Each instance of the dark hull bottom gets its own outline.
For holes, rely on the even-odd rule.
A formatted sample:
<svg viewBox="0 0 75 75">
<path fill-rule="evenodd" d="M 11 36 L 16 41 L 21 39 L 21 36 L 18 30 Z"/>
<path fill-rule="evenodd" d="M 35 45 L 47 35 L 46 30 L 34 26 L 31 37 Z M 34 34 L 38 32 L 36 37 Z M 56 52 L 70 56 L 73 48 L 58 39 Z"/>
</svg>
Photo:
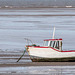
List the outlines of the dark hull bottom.
<svg viewBox="0 0 75 75">
<path fill-rule="evenodd" d="M 32 58 L 30 59 L 34 62 L 75 62 L 75 57 L 70 57 L 66 58 Z"/>
</svg>

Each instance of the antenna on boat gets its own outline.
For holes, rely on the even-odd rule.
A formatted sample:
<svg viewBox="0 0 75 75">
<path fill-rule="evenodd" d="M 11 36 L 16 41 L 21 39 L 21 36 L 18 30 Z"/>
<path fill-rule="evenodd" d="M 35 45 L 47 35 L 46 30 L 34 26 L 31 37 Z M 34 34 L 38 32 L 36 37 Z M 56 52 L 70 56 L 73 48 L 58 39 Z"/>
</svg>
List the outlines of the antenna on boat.
<svg viewBox="0 0 75 75">
<path fill-rule="evenodd" d="M 55 33 L 55 26 L 54 28 L 53 35 L 52 39 L 54 39 Z"/>
</svg>

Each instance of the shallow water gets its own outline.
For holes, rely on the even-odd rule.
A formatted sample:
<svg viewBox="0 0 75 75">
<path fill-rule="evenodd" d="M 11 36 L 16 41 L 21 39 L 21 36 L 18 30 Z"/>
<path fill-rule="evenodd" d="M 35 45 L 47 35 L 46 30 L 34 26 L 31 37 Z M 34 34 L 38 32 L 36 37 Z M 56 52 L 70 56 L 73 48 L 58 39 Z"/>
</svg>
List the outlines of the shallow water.
<svg viewBox="0 0 75 75">
<path fill-rule="evenodd" d="M 18 74 L 16 75 L 21 74 L 42 74 L 47 75 L 45 74 L 51 75 L 49 74 L 56 75 L 75 75 L 75 66 L 41 66 L 43 67 L 39 66 L 40 67 L 36 66 L 35 67 L 33 66 L 31 67 L 8 67 L 10 68 L 6 67 L 5 68 L 1 67 L 0 72 L 0 74 Z"/>
<path fill-rule="evenodd" d="M 38 45 L 43 45 L 43 40 L 48 38 L 52 38 L 53 29 L 54 25 L 56 27 L 55 38 L 62 38 L 63 40 L 63 49 L 65 50 L 69 50 L 73 49 L 74 51 L 75 47 L 75 41 L 74 43 L 75 33 L 74 35 L 75 31 L 75 8 L 35 8 L 37 9 L 31 8 L 33 9 L 17 9 L 19 10 L 11 9 L 12 10 L 8 9 L 7 10 L 5 9 L 0 9 L 0 49 L 5 50 L 15 50 L 13 51 L 18 50 L 24 50 L 24 45 L 28 44 L 25 42 L 24 38 L 28 38 L 32 40 L 32 42 L 37 44 Z"/>
</svg>

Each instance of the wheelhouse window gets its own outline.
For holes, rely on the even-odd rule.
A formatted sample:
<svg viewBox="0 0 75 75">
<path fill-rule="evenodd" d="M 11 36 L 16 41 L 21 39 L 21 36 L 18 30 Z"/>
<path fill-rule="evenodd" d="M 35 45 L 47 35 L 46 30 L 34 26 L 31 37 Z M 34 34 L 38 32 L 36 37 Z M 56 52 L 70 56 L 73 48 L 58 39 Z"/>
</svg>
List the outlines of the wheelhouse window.
<svg viewBox="0 0 75 75">
<path fill-rule="evenodd" d="M 55 48 L 59 49 L 59 41 L 57 41 L 55 47 Z"/>
<path fill-rule="evenodd" d="M 44 40 L 44 46 L 52 47 L 53 48 L 57 49 L 61 51 L 62 49 L 62 39 L 50 39 L 48 40 Z"/>
<path fill-rule="evenodd" d="M 49 45 L 51 48 L 52 42 L 51 40 Z"/>
<path fill-rule="evenodd" d="M 49 46 L 54 48 L 59 49 L 59 41 L 48 41 L 50 42 L 49 45 Z"/>
<path fill-rule="evenodd" d="M 49 41 L 45 41 L 44 44 L 44 46 L 48 46 Z"/>
<path fill-rule="evenodd" d="M 50 42 L 49 46 L 54 48 L 55 45 L 55 41 L 50 41 Z"/>
</svg>

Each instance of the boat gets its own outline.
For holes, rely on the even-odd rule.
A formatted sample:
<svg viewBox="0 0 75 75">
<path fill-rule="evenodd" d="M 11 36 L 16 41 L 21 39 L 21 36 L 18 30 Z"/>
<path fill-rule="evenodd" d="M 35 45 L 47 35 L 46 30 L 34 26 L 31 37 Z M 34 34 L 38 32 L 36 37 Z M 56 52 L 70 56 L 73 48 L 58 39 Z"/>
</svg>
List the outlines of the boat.
<svg viewBox="0 0 75 75">
<path fill-rule="evenodd" d="M 53 38 L 51 39 L 45 39 L 44 42 L 44 46 L 30 45 L 26 45 L 25 47 L 30 57 L 33 62 L 75 62 L 75 50 L 70 50 L 66 51 L 62 50 L 62 38 L 56 39 L 54 39 L 55 29 L 54 27 Z"/>
</svg>

